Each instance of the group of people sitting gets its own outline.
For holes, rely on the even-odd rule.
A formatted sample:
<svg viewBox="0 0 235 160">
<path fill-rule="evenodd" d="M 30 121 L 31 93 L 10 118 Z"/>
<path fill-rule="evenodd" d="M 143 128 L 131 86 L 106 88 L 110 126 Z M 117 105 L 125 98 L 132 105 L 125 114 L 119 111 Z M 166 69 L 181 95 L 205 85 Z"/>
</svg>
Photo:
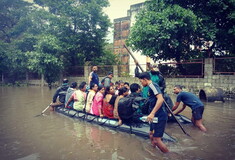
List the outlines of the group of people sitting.
<svg viewBox="0 0 235 160">
<path fill-rule="evenodd" d="M 118 124 L 120 125 L 124 122 L 125 123 L 132 123 L 134 120 L 136 124 L 141 121 L 138 118 L 142 116 L 142 105 L 144 104 L 145 98 L 142 98 L 140 85 L 136 83 L 130 84 L 126 82 L 119 81 L 114 84 L 111 84 L 106 87 L 103 85 L 98 85 L 94 83 L 91 83 L 88 88 L 86 82 L 81 82 L 78 86 L 77 82 L 72 82 L 69 88 L 68 86 L 68 80 L 64 79 L 62 85 L 55 94 L 53 100 L 58 96 L 60 104 L 56 103 L 52 104 L 51 106 L 61 105 L 64 104 L 66 108 L 73 109 L 79 111 L 85 112 L 91 114 L 102 117 L 105 117 L 118 120 Z M 57 92 L 62 90 L 63 89 L 65 90 L 62 92 Z M 128 105 L 125 103 L 129 103 Z"/>
<path fill-rule="evenodd" d="M 92 71 L 89 76 L 88 84 L 82 81 L 79 85 L 74 81 L 69 88 L 68 79 L 64 79 L 62 86 L 57 89 L 53 97 L 53 103 L 50 104 L 52 110 L 59 105 L 64 105 L 68 108 L 102 117 L 117 119 L 119 125 L 126 123 L 136 124 L 141 123 L 140 118 L 143 114 L 147 114 L 147 120 L 150 124 L 150 130 L 149 134 L 151 142 L 154 147 L 158 147 L 161 151 L 165 153 L 169 151 L 161 139 L 164 133 L 169 113 L 167 112 L 166 108 L 174 114 L 180 114 L 188 105 L 192 110 L 192 120 L 193 124 L 203 131 L 207 131 L 205 127 L 202 123 L 202 117 L 204 110 L 204 105 L 197 96 L 192 93 L 182 91 L 182 87 L 180 85 L 176 85 L 173 92 L 178 95 L 177 96 L 175 104 L 173 104 L 169 96 L 164 91 L 166 87 L 164 79 L 156 65 L 152 65 L 149 72 L 138 73 L 138 68 L 136 68 L 135 74 L 139 79 L 142 86 L 143 86 L 142 91 L 140 85 L 136 83 L 130 84 L 126 82 L 119 81 L 114 84 L 111 81 L 113 75 L 111 71 L 100 83 L 97 73 L 97 66 L 92 66 Z M 181 102 L 183 102 L 183 106 L 181 110 L 177 110 Z M 158 119 L 157 123 L 153 122 L 154 118 Z M 59 97 L 59 101 L 55 100 Z"/>
</svg>

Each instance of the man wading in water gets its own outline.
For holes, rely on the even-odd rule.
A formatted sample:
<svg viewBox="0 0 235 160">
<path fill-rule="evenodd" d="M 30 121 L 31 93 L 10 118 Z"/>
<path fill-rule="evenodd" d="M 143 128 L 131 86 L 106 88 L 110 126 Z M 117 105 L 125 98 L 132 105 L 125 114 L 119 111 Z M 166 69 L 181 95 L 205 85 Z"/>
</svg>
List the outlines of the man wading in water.
<svg viewBox="0 0 235 160">
<path fill-rule="evenodd" d="M 145 86 L 149 86 L 149 92 L 148 90 L 149 98 L 149 114 L 147 117 L 147 121 L 150 122 L 150 132 L 149 134 L 152 145 L 155 147 L 157 146 L 161 151 L 165 153 L 169 151 L 165 144 L 163 143 L 161 139 L 163 136 L 165 128 L 167 121 L 167 113 L 163 107 L 162 105 L 164 100 L 163 97 L 163 96 L 158 84 L 155 83 L 150 80 L 150 74 L 147 72 L 142 72 L 138 77 L 140 80 L 141 84 L 145 87 Z M 157 117 L 158 118 L 158 122 L 157 123 L 153 123 L 154 116 L 155 118 Z"/>
<path fill-rule="evenodd" d="M 192 117 L 191 119 L 194 125 L 198 127 L 201 130 L 205 132 L 206 130 L 206 129 L 202 123 L 202 117 L 204 109 L 204 105 L 203 104 L 197 96 L 192 93 L 188 92 L 186 92 L 182 91 L 182 87 L 180 85 L 176 85 L 173 92 L 176 94 L 177 94 L 177 98 L 175 104 L 172 109 L 172 111 L 175 111 L 178 107 L 181 101 L 183 102 L 183 106 L 182 109 L 178 110 L 175 114 L 179 114 L 180 113 L 188 106 L 192 109 Z"/>
</svg>

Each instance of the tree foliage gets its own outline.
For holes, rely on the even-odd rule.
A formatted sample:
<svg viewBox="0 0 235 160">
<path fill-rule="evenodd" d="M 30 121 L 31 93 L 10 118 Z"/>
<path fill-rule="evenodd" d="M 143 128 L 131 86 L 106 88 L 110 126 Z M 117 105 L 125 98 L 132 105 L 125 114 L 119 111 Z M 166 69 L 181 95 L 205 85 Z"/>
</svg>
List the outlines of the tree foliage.
<svg viewBox="0 0 235 160">
<path fill-rule="evenodd" d="M 208 41 L 212 41 L 215 43 L 208 49 L 212 50 L 212 51 L 214 55 L 217 51 L 218 52 L 223 55 L 223 51 L 227 51 L 225 52 L 224 53 L 228 53 L 234 55 L 235 53 L 235 44 L 234 46 L 235 38 L 235 1 L 233 0 L 210 0 L 206 1 L 202 0 L 195 1 L 187 0 L 183 1 L 179 0 L 167 0 L 167 3 L 172 4 L 176 4 L 184 8 L 186 8 L 192 10 L 201 20 L 202 21 L 201 30 L 203 40 Z"/>
<path fill-rule="evenodd" d="M 57 37 L 61 40 L 63 47 L 68 49 L 66 55 L 75 63 L 84 64 L 85 61 L 92 61 L 92 58 L 102 56 L 104 43 L 105 43 L 105 37 L 107 33 L 108 27 L 110 26 L 110 22 L 107 16 L 103 13 L 102 8 L 108 5 L 108 0 L 92 0 L 88 1 L 68 0 L 63 0 L 59 2 L 52 0 L 39 0 L 35 2 L 49 8 L 49 12 L 53 15 L 60 18 L 58 19 L 62 22 L 59 22 L 57 28 L 58 34 L 57 32 Z M 83 61 L 77 59 L 77 55 L 79 57 L 84 57 Z M 54 22 L 50 24 L 55 24 Z"/>
<path fill-rule="evenodd" d="M 152 0 L 146 3 L 146 9 L 137 16 L 137 20 L 131 31 L 128 41 L 128 45 L 132 47 L 133 50 L 142 51 L 142 53 L 156 60 L 175 60 L 177 61 L 203 57 L 207 57 L 213 53 L 214 55 L 220 51 L 225 51 L 230 54 L 234 53 L 234 0 L 224 0 L 220 1 L 216 0 L 202 1 L 204 0 L 195 1 L 185 0 L 187 1 L 164 0 L 166 1 L 160 0 L 156 1 Z M 205 46 L 205 42 L 208 42 L 213 41 L 213 45 L 209 46 Z"/>
<path fill-rule="evenodd" d="M 60 47 L 58 39 L 55 36 L 51 35 L 41 35 L 38 40 L 38 44 L 36 45 L 35 46 L 35 50 L 27 53 L 28 57 L 30 57 L 28 63 L 28 67 L 29 69 L 41 74 L 44 75 L 46 82 L 50 84 L 55 82 L 59 79 L 60 73 L 60 72 L 63 68 L 63 62 L 62 57 L 60 57 L 62 50 L 62 48 Z"/>
<path fill-rule="evenodd" d="M 119 62 L 117 55 L 113 54 L 113 43 L 105 43 L 103 54 L 101 57 L 95 57 L 92 61 L 91 65 L 109 65 L 118 64 Z"/>
<path fill-rule="evenodd" d="M 11 70 L 19 70 L 20 66 L 23 72 L 31 71 L 43 74 L 45 79 L 48 83 L 52 83 L 56 81 L 62 72 L 72 66 L 79 65 L 83 65 L 87 61 L 105 62 L 110 60 L 106 58 L 102 58 L 110 55 L 104 47 L 105 45 L 105 37 L 107 33 L 110 22 L 107 15 L 103 13 L 103 8 L 108 6 L 108 0 L 62 0 L 58 1 L 52 0 L 35 0 L 36 5 L 28 3 L 22 0 L 13 0 L 9 1 L 5 0 L 0 0 L 1 15 L 0 22 L 0 60 L 4 60 L 0 62 L 1 73 L 5 74 Z"/>
<path fill-rule="evenodd" d="M 17 45 L 18 45 L 17 41 L 20 37 L 20 32 L 25 32 L 25 27 L 19 28 L 19 24 L 21 24 L 21 20 L 25 17 L 26 17 L 28 12 L 30 9 L 30 4 L 26 2 L 17 0 L 13 0 L 9 1 L 5 0 L 1 0 L 0 3 L 0 69 L 1 67 L 0 72 L 2 75 L 6 75 L 10 78 L 7 80 L 13 83 L 17 80 L 21 80 L 25 74 L 26 70 L 26 66 L 27 58 L 23 52 L 19 49 Z"/>
<path fill-rule="evenodd" d="M 15 29 L 20 22 L 22 17 L 24 17 L 26 16 L 29 9 L 30 4 L 24 1 L 18 0 L 9 0 L 11 1 L 5 0 L 0 0 L 0 40 L 7 43 L 10 43 L 13 38 L 17 38 L 16 37 L 14 33 Z"/>
<path fill-rule="evenodd" d="M 135 50 L 142 50 L 144 54 L 149 56 L 154 59 L 161 59 L 166 60 L 171 59 L 175 59 L 178 61 L 184 57 L 188 57 L 189 58 L 194 56 L 194 53 L 190 53 L 189 50 L 190 44 L 196 43 L 195 39 L 197 38 L 196 32 L 198 28 L 197 24 L 201 22 L 192 11 L 183 8 L 177 5 L 173 5 L 169 6 L 161 2 L 157 9 L 155 5 L 156 4 L 152 4 L 147 7 L 147 12 L 142 12 L 139 16 L 134 26 L 131 31 L 131 36 L 130 34 L 129 42 Z"/>
</svg>

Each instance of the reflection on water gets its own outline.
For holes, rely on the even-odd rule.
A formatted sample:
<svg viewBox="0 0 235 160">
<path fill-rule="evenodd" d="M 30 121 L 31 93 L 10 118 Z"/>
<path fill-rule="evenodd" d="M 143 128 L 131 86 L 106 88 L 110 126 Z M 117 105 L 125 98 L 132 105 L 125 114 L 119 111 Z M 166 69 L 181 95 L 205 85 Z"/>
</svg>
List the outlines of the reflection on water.
<svg viewBox="0 0 235 160">
<path fill-rule="evenodd" d="M 34 153 L 36 154 L 32 154 L 22 158 L 18 158 L 17 160 L 39 160 L 40 159 L 39 154 L 40 153 Z"/>
<path fill-rule="evenodd" d="M 168 154 L 163 154 L 157 149 L 151 147 L 149 140 L 125 133 L 120 132 L 89 123 L 78 120 L 71 119 L 57 113 L 47 111 L 45 116 L 33 117 L 42 112 L 51 101 L 51 98 L 55 90 L 48 90 L 47 88 L 31 87 L 16 88 L 12 87 L 0 87 L 0 94 L 1 108 L 0 117 L 1 119 L 0 124 L 1 128 L 0 133 L 0 159 L 9 160 L 14 159 L 21 160 L 25 160 L 76 159 L 105 159 L 109 160 L 136 159 L 150 160 L 155 159 L 187 159 L 191 160 L 198 159 L 234 159 L 235 155 L 235 127 L 234 123 L 235 117 L 235 102 L 217 103 L 205 103 L 204 119 L 204 123 L 208 130 L 206 134 L 189 124 L 182 127 L 192 136 L 190 137 L 186 136 L 177 124 L 168 124 L 166 132 L 177 139 L 177 143 L 172 143 L 168 142 L 167 145 L 171 152 Z M 191 112 L 188 108 L 182 113 L 188 117 L 191 117 Z"/>
</svg>

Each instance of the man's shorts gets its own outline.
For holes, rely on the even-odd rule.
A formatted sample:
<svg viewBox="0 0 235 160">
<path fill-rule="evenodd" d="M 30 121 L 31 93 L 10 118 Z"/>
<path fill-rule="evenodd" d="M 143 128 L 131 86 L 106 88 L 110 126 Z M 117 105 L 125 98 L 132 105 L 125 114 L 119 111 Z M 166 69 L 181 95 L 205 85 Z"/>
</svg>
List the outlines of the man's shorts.
<svg viewBox="0 0 235 160">
<path fill-rule="evenodd" d="M 164 132 L 166 125 L 167 121 L 163 120 L 165 121 L 158 121 L 158 123 L 151 123 L 150 126 L 150 131 L 153 131 L 153 137 L 163 137 Z"/>
<path fill-rule="evenodd" d="M 204 110 L 204 106 L 200 106 L 202 107 L 199 107 L 193 110 L 192 113 L 194 120 L 198 120 L 202 119 L 202 117 Z"/>
</svg>

